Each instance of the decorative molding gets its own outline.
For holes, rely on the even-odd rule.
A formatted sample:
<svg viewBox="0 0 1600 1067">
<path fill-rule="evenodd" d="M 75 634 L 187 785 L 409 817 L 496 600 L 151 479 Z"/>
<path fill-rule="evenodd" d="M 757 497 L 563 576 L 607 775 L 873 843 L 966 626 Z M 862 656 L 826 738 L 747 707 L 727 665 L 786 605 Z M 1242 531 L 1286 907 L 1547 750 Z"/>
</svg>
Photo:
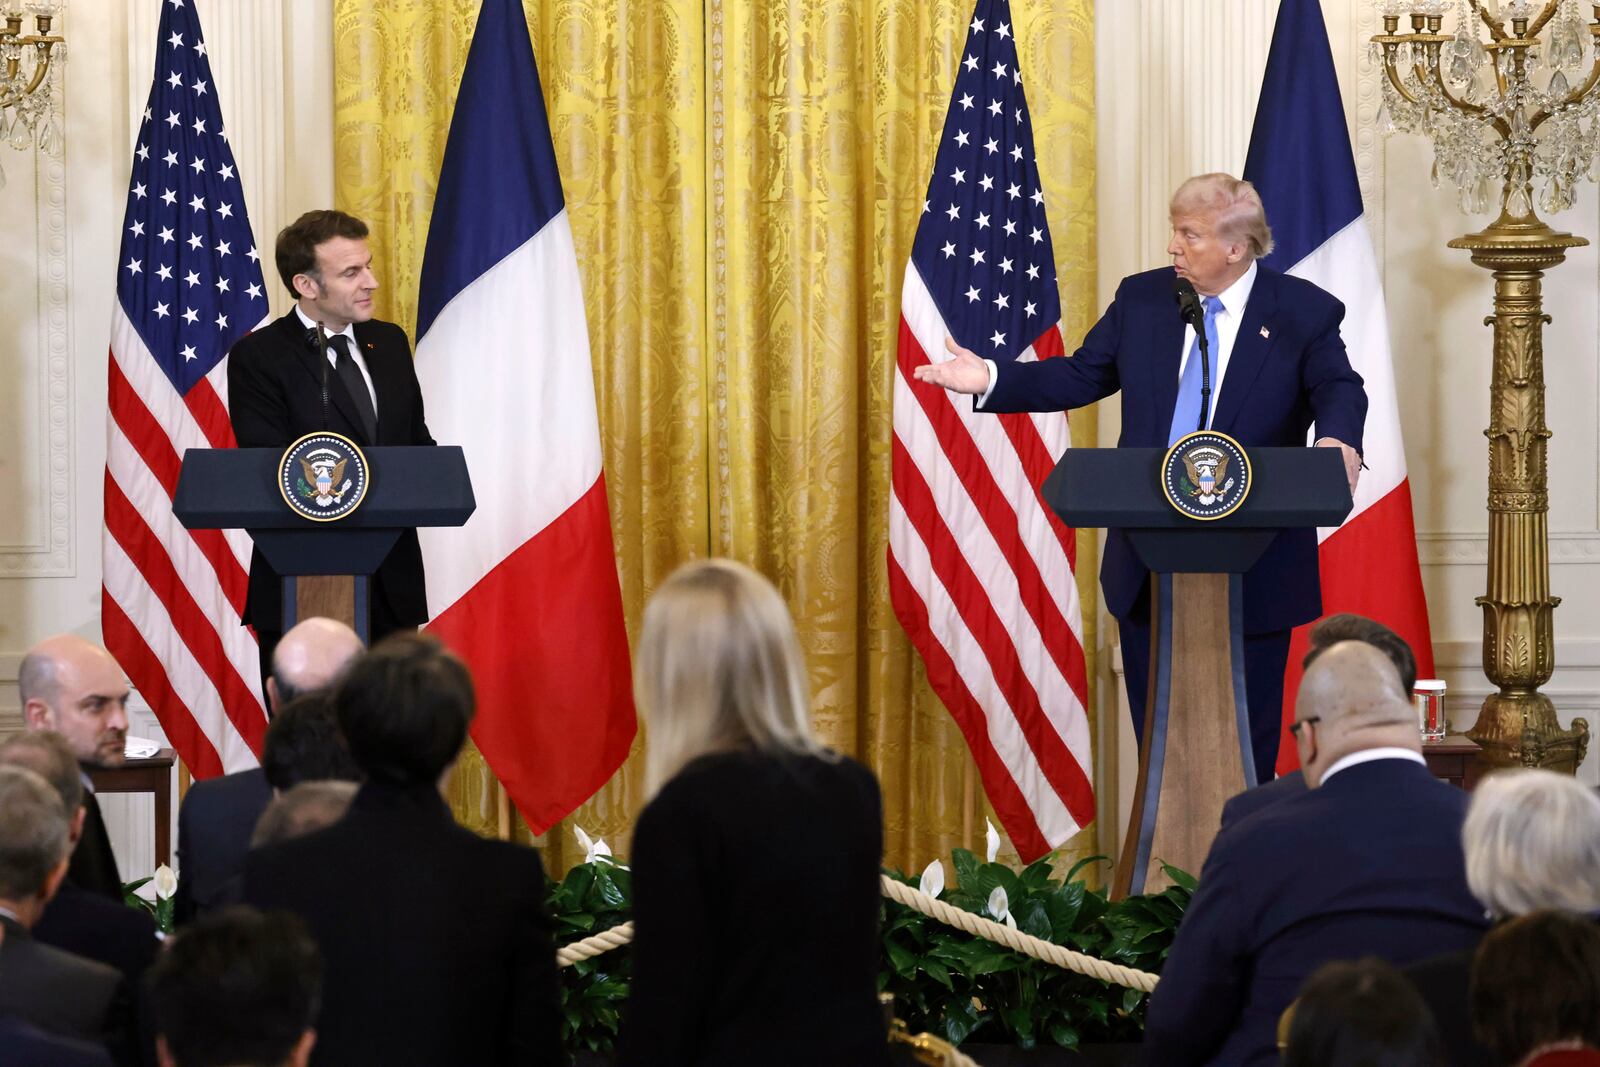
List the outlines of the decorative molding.
<svg viewBox="0 0 1600 1067">
<path fill-rule="evenodd" d="M 38 493 L 34 502 L 14 501 L 13 506 L 37 508 L 43 519 L 43 540 L 32 544 L 0 544 L 0 577 L 69 577 L 75 574 L 75 556 L 72 535 L 75 485 L 72 438 L 73 372 L 69 306 L 70 245 L 67 222 L 66 156 L 71 150 L 70 140 L 60 160 L 37 151 L 31 153 L 35 178 L 35 233 L 37 350 L 41 355 L 38 379 L 44 450 L 38 458 Z M 58 75 L 64 110 L 70 99 L 66 64 Z"/>
<path fill-rule="evenodd" d="M 1352 143 L 1359 185 L 1368 222 L 1368 232 L 1381 273 L 1384 265 L 1385 227 L 1385 150 L 1384 139 L 1378 128 L 1378 114 L 1381 109 L 1380 70 L 1369 54 L 1369 40 L 1379 29 L 1378 5 L 1368 2 L 1352 2 L 1350 6 L 1348 64 L 1346 71 L 1350 76 L 1345 83 L 1354 99 L 1352 130 Z"/>
<path fill-rule="evenodd" d="M 1434 532 L 1417 534 L 1419 560 L 1424 566 L 1487 565 L 1487 533 L 1460 534 Z M 1554 532 L 1549 535 L 1550 564 L 1555 565 L 1600 564 L 1600 532 Z"/>
</svg>

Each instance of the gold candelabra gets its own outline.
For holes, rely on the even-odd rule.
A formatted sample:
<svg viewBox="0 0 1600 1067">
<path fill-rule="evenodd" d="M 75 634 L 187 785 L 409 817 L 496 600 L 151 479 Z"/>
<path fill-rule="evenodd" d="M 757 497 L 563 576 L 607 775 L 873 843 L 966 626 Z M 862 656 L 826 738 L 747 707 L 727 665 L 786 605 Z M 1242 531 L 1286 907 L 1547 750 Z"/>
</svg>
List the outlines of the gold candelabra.
<svg viewBox="0 0 1600 1067">
<path fill-rule="evenodd" d="M 1372 38 L 1373 59 L 1383 65 L 1384 133 L 1407 132 L 1429 136 L 1435 150 L 1432 180 L 1456 185 L 1464 212 L 1486 212 L 1499 197 L 1500 215 L 1483 230 L 1449 241 L 1494 276 L 1493 355 L 1490 402 L 1487 590 L 1476 602 L 1483 608 L 1483 666 L 1497 691 L 1486 698 L 1470 734 L 1491 764 L 1548 767 L 1572 773 L 1585 754 L 1589 730 L 1584 718 L 1562 730 L 1550 699 L 1538 690 L 1554 673 L 1553 611 L 1561 599 L 1551 595 L 1549 574 L 1547 462 L 1542 327 L 1551 320 L 1542 310 L 1542 272 L 1564 261 L 1566 249 L 1586 245 L 1586 239 L 1552 229 L 1534 214 L 1534 182 L 1542 183 L 1538 205 L 1553 213 L 1573 205 L 1578 181 L 1594 178 L 1600 136 L 1600 3 L 1592 3 L 1593 21 L 1584 23 L 1576 0 L 1549 0 L 1538 8 L 1529 0 L 1502 0 L 1497 7 L 1484 0 L 1386 0 L 1382 15 L 1384 32 Z M 1441 32 L 1452 5 L 1458 9 L 1453 33 Z M 1400 33 L 1401 18 L 1409 16 L 1411 33 Z"/>
<path fill-rule="evenodd" d="M 59 69 L 64 57 L 64 38 L 53 30 L 57 12 L 51 3 L 34 3 L 27 8 L 34 21 L 34 33 L 23 35 L 24 13 L 17 12 L 0 15 L 0 140 L 20 151 L 35 145 L 52 156 L 60 157 L 63 136 L 59 119 Z M 0 186 L 4 185 L 4 171 L 0 168 Z"/>
</svg>

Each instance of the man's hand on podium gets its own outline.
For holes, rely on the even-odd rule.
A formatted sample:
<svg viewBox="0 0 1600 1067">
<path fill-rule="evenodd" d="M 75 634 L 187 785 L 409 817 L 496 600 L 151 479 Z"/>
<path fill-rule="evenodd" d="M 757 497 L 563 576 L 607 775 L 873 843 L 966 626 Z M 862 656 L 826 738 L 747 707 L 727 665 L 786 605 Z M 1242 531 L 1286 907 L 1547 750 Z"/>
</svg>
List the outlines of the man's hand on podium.
<svg viewBox="0 0 1600 1067">
<path fill-rule="evenodd" d="M 945 346 L 953 358 L 940 363 L 930 363 L 917 367 L 914 371 L 914 376 L 917 380 L 934 384 L 959 393 L 976 395 L 985 393 L 990 387 L 990 373 L 987 363 L 970 350 L 960 347 L 952 338 L 946 337 Z"/>
<path fill-rule="evenodd" d="M 1341 450 L 1350 490 L 1353 497 L 1356 490 L 1362 466 L 1362 460 L 1359 453 L 1349 445 L 1330 437 L 1318 438 L 1314 443 L 1316 447 L 1336 447 Z"/>
</svg>

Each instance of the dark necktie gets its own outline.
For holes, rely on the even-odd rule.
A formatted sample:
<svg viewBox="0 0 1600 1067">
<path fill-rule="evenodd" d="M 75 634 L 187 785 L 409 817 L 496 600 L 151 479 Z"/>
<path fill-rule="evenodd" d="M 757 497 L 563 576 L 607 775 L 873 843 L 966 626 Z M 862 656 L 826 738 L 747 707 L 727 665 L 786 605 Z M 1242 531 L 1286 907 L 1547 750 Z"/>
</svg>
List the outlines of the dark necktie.
<svg viewBox="0 0 1600 1067">
<path fill-rule="evenodd" d="M 349 347 L 349 337 L 343 334 L 335 334 L 328 339 L 328 346 L 336 353 L 335 368 L 340 379 L 350 395 L 359 415 L 368 444 L 376 445 L 377 441 L 377 421 L 372 401 L 365 379 L 356 365 Z"/>
</svg>

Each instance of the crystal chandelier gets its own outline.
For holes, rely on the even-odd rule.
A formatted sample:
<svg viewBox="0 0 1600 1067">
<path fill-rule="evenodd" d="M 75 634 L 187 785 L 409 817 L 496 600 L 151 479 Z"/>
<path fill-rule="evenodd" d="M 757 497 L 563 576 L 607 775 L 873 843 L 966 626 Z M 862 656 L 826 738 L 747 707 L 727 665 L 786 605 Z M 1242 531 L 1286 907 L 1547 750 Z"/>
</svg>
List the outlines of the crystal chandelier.
<svg viewBox="0 0 1600 1067">
<path fill-rule="evenodd" d="M 63 36 L 51 33 L 57 14 L 56 5 L 47 1 L 28 4 L 26 14 L 33 17 L 34 33 L 23 35 L 24 13 L 17 12 L 0 15 L 0 141 L 23 152 L 35 144 L 52 157 L 59 158 L 64 140 L 59 115 L 59 75 L 64 56 Z M 0 168 L 0 186 L 4 185 L 4 171 Z"/>
<path fill-rule="evenodd" d="M 1600 33 L 1600 4 L 1593 4 L 1595 22 L 1584 23 L 1577 0 L 1549 0 L 1538 11 L 1530 0 L 1458 0 L 1453 34 L 1441 31 L 1451 0 L 1384 0 L 1384 33 L 1372 38 L 1372 59 L 1384 69 L 1382 131 L 1425 135 L 1434 145 L 1433 183 L 1448 180 L 1458 189 L 1463 212 L 1479 214 L 1498 206 L 1513 219 L 1531 215 L 1535 186 L 1540 209 L 1553 214 L 1573 205 L 1579 179 L 1595 178 L 1600 100 L 1594 90 L 1600 71 L 1593 42 Z M 1412 33 L 1399 34 L 1399 22 L 1408 13 Z"/>
</svg>

